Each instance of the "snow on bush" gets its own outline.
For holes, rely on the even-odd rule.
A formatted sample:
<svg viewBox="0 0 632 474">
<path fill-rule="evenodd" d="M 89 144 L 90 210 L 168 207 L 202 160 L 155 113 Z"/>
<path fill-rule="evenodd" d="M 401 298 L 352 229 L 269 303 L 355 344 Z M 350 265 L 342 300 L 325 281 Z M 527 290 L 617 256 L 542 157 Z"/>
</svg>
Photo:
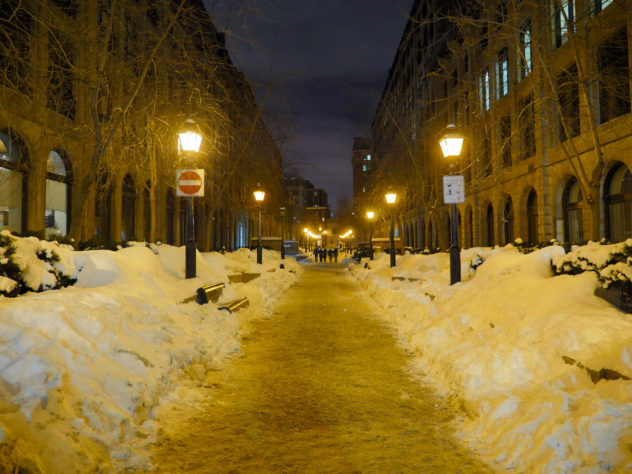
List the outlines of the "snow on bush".
<svg viewBox="0 0 632 474">
<path fill-rule="evenodd" d="M 77 277 L 77 270 L 73 261 L 73 250 L 71 246 L 52 241 L 52 242 L 40 240 L 35 237 L 15 237 L 7 230 L 0 232 L 0 295 L 12 297 L 31 291 L 42 291 L 50 289 L 56 289 L 74 284 Z"/>
</svg>

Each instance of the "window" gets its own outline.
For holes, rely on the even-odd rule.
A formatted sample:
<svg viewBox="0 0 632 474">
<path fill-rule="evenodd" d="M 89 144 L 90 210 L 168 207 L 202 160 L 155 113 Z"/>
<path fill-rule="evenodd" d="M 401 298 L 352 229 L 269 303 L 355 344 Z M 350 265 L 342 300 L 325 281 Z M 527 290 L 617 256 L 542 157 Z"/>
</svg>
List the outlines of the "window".
<svg viewBox="0 0 632 474">
<path fill-rule="evenodd" d="M 560 141 L 564 141 L 575 136 L 579 135 L 580 131 L 579 89 L 578 84 L 577 67 L 574 64 L 558 76 L 557 80 L 559 108 L 560 112 L 559 119 L 559 133 Z"/>
<path fill-rule="evenodd" d="M 532 53 L 531 30 L 531 22 L 527 21 L 522 27 L 519 35 L 520 53 L 520 71 L 521 79 L 526 77 L 532 72 Z"/>
<path fill-rule="evenodd" d="M 574 33 L 575 29 L 574 20 L 575 22 L 575 0 L 558 0 L 553 0 L 554 4 L 554 20 L 555 42 L 555 46 L 559 47 L 567 41 L 569 34 Z"/>
<path fill-rule="evenodd" d="M 614 118 L 630 112 L 630 96 L 627 30 L 623 28 L 602 44 L 598 50 L 600 123 L 604 123 Z"/>
<path fill-rule="evenodd" d="M 514 235 L 514 219 L 513 206 L 511 198 L 509 197 L 506 202 L 504 207 L 503 214 L 503 232 L 504 244 L 514 243 L 512 242 L 515 240 Z"/>
<path fill-rule="evenodd" d="M 613 3 L 613 0 L 595 0 L 594 5 L 594 13 L 597 14 L 599 13 Z"/>
<path fill-rule="evenodd" d="M 490 107 L 490 88 L 489 73 L 489 69 L 486 67 L 482 72 L 480 78 L 479 91 L 482 111 L 488 111 Z"/>
<path fill-rule="evenodd" d="M 12 232 L 22 232 L 24 200 L 23 199 L 23 185 L 25 181 L 25 177 L 22 172 L 18 171 L 21 160 L 21 151 L 18 143 L 14 141 L 7 135 L 0 133 L 0 179 L 2 183 L 0 187 L 0 230 L 8 230 Z"/>
<path fill-rule="evenodd" d="M 498 55 L 497 70 L 497 93 L 499 99 L 504 96 L 508 93 L 509 87 L 509 81 L 508 58 L 508 50 L 505 46 L 505 48 L 501 49 Z"/>
<path fill-rule="evenodd" d="M 369 154 L 367 155 L 366 155 L 365 159 L 368 161 L 372 160 L 371 159 L 371 155 Z"/>
<path fill-rule="evenodd" d="M 362 190 L 363 193 L 366 192 L 366 187 L 364 186 L 363 185 Z"/>
<path fill-rule="evenodd" d="M 367 165 L 362 165 L 362 171 L 365 172 L 367 171 Z"/>
<path fill-rule="evenodd" d="M 533 97 L 529 95 L 528 97 L 519 101 L 518 108 L 518 119 L 517 117 L 519 132 L 519 146 L 518 153 L 519 159 L 524 159 L 534 155 L 536 150 L 535 141 L 535 115 Z"/>
</svg>

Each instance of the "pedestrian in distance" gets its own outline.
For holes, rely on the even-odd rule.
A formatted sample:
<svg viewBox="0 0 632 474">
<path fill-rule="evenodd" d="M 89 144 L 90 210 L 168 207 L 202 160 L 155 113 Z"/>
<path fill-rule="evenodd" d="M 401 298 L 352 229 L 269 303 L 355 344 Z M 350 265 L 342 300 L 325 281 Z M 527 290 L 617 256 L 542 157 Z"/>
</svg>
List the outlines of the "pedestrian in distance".
<svg viewBox="0 0 632 474">
<path fill-rule="evenodd" d="M 314 262 L 316 262 L 316 264 L 319 260 L 319 249 L 320 248 L 316 247 L 314 249 Z"/>
<path fill-rule="evenodd" d="M 320 261 L 321 263 L 325 262 L 326 264 L 327 251 L 325 248 L 321 248 L 320 255 Z"/>
<path fill-rule="evenodd" d="M 334 258 L 334 262 L 337 263 L 338 255 L 338 248 L 336 247 L 333 251 Z"/>
<path fill-rule="evenodd" d="M 333 259 L 333 249 L 328 249 L 329 264 L 330 263 L 332 263 Z"/>
</svg>

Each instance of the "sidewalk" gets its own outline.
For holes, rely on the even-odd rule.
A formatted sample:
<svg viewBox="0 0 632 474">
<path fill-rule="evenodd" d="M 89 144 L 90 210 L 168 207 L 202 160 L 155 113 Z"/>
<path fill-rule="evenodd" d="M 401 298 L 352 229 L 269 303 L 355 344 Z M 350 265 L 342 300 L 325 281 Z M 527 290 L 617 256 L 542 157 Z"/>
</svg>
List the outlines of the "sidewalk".
<svg viewBox="0 0 632 474">
<path fill-rule="evenodd" d="M 258 320 L 244 343 L 242 356 L 230 362 L 224 370 L 216 373 L 203 412 L 160 439 L 155 458 L 158 472 L 398 472 L 474 473 L 490 471 L 456 441 L 451 432 L 452 411 L 427 388 L 420 385 L 407 371 L 407 355 L 398 347 L 391 331 L 384 326 L 355 284 L 343 276 L 344 268 L 341 264 L 308 265 L 303 279 L 291 288 L 279 302 L 272 318 Z"/>
</svg>

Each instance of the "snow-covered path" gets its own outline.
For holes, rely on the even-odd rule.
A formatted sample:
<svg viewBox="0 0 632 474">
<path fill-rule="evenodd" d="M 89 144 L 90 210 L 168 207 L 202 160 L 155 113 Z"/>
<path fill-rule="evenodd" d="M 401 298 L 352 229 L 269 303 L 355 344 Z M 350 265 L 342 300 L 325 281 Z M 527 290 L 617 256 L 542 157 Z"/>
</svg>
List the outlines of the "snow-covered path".
<svg viewBox="0 0 632 474">
<path fill-rule="evenodd" d="M 383 325 L 376 308 L 350 279 L 344 278 L 342 265 L 308 265 L 303 278 L 279 300 L 271 317 L 254 320 L 239 355 L 219 371 L 208 373 L 204 384 L 207 398 L 193 415 L 185 410 L 180 418 L 172 411 L 163 420 L 159 417 L 159 437 L 153 457 L 155 470 L 162 472 L 489 472 L 486 467 L 458 443 L 452 432 L 453 410 L 408 371 L 410 358 L 397 344 L 392 331 Z"/>
</svg>

